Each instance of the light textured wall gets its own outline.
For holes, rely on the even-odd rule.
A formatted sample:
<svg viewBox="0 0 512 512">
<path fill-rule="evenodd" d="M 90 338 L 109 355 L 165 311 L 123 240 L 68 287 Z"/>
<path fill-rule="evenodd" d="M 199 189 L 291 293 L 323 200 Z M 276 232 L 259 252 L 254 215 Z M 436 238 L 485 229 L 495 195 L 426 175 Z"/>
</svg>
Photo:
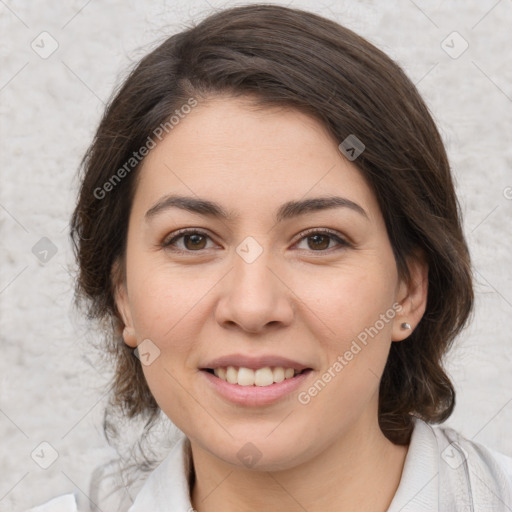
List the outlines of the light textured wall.
<svg viewBox="0 0 512 512">
<path fill-rule="evenodd" d="M 66 492 L 75 492 L 86 506 L 92 471 L 116 456 L 102 436 L 101 425 L 108 373 L 100 369 L 88 347 L 92 334 L 71 309 L 73 260 L 67 231 L 76 191 L 76 170 L 115 84 L 124 76 L 128 65 L 154 47 L 153 43 L 211 12 L 213 8 L 236 5 L 232 2 L 180 1 L 167 2 L 151 0 L 145 2 L 105 0 L 60 2 L 48 0 L 36 2 L 4 0 L 0 4 L 1 61 L 0 70 L 1 157 L 0 222 L 0 510 L 17 512 Z M 511 0 L 459 1 L 317 1 L 287 2 L 332 18 L 363 35 L 398 61 L 418 86 L 437 121 L 449 153 L 464 214 L 464 225 L 474 262 L 477 300 L 474 319 L 447 359 L 458 392 L 456 411 L 447 423 L 467 436 L 512 456 L 512 342 L 512 59 L 512 4 Z M 54 464 L 44 471 L 30 456 L 42 464 L 51 462 L 51 449 L 40 442 L 50 443 L 60 455 Z"/>
</svg>

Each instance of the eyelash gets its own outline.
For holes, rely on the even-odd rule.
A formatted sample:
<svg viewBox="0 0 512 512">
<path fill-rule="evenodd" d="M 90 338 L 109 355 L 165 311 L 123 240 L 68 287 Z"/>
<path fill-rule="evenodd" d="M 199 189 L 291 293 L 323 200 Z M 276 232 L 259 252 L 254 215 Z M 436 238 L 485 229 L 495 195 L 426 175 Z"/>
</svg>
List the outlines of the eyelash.
<svg viewBox="0 0 512 512">
<path fill-rule="evenodd" d="M 183 249 L 179 249 L 171 247 L 177 240 L 187 235 L 197 234 L 211 239 L 211 237 L 205 232 L 201 230 L 188 228 L 186 229 L 180 230 L 168 241 L 164 240 L 161 246 L 174 252 L 185 253 L 192 253 L 196 252 L 199 253 L 207 249 L 201 249 L 196 251 Z M 297 243 L 299 243 L 303 240 L 311 237 L 314 235 L 327 235 L 338 243 L 340 249 L 350 247 L 351 245 L 348 241 L 341 237 L 337 232 L 327 229 L 322 229 L 312 228 L 314 229 L 307 230 L 299 235 L 301 237 Z M 322 253 L 329 252 L 332 248 L 321 250 L 316 251 L 312 250 L 309 252 L 315 252 Z"/>
</svg>

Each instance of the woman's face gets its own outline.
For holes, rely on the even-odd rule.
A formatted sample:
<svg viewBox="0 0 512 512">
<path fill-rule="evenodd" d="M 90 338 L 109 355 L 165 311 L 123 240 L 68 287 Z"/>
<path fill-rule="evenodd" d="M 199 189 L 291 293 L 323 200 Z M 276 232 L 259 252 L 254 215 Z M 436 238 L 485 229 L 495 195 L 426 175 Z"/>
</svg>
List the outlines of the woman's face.
<svg viewBox="0 0 512 512">
<path fill-rule="evenodd" d="M 246 100 L 217 97 L 195 107 L 149 154 L 143 163 L 129 222 L 126 262 L 126 288 L 121 286 L 116 300 L 126 323 L 137 339 L 125 338 L 134 348 L 137 343 L 145 376 L 158 405 L 198 448 L 229 463 L 269 469 L 290 468 L 313 457 L 343 439 L 362 440 L 377 424 L 378 388 L 392 340 L 400 340 L 411 334 L 400 329 L 400 323 L 408 320 L 408 288 L 400 281 L 386 229 L 376 198 L 353 163 L 349 162 L 317 121 L 295 110 L 250 109 Z"/>
</svg>

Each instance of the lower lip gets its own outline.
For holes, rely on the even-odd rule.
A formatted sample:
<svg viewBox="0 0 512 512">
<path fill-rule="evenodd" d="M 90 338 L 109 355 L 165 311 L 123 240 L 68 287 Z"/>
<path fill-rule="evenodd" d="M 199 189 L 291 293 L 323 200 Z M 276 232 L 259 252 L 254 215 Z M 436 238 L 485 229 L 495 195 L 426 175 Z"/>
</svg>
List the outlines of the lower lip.
<svg viewBox="0 0 512 512">
<path fill-rule="evenodd" d="M 312 370 L 307 370 L 292 378 L 286 379 L 279 383 L 274 383 L 268 386 L 244 386 L 229 383 L 202 369 L 199 373 L 203 374 L 215 391 L 223 397 L 233 403 L 246 406 L 258 406 L 267 405 L 277 401 L 296 390 L 308 377 L 312 372 Z"/>
</svg>

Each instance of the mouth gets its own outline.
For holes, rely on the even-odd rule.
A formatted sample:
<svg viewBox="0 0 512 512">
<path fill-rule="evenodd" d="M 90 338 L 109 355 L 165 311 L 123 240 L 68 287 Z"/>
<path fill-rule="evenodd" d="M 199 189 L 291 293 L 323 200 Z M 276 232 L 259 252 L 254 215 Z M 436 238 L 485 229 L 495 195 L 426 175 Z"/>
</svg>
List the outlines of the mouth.
<svg viewBox="0 0 512 512">
<path fill-rule="evenodd" d="M 205 377 L 206 393 L 210 392 L 231 404 L 246 407 L 264 407 L 290 400 L 301 387 L 306 385 L 313 372 L 313 368 L 294 368 L 278 366 L 266 366 L 255 368 L 232 366 L 216 366 L 212 368 L 202 368 L 199 374 Z"/>
<path fill-rule="evenodd" d="M 293 395 L 300 387 L 304 386 L 315 371 L 313 367 L 306 363 L 297 361 L 278 354 L 267 354 L 251 355 L 238 353 L 220 356 L 212 360 L 206 361 L 198 366 L 199 373 L 204 379 L 206 393 L 212 392 L 217 397 L 237 406 L 252 407 L 261 407 L 290 400 Z"/>
<path fill-rule="evenodd" d="M 306 368 L 298 369 L 289 367 L 277 366 L 272 367 L 268 366 L 260 368 L 254 368 L 230 366 L 220 366 L 213 368 L 202 368 L 201 370 L 210 374 L 227 383 L 244 387 L 266 387 L 273 386 L 311 371 L 311 368 Z"/>
</svg>

